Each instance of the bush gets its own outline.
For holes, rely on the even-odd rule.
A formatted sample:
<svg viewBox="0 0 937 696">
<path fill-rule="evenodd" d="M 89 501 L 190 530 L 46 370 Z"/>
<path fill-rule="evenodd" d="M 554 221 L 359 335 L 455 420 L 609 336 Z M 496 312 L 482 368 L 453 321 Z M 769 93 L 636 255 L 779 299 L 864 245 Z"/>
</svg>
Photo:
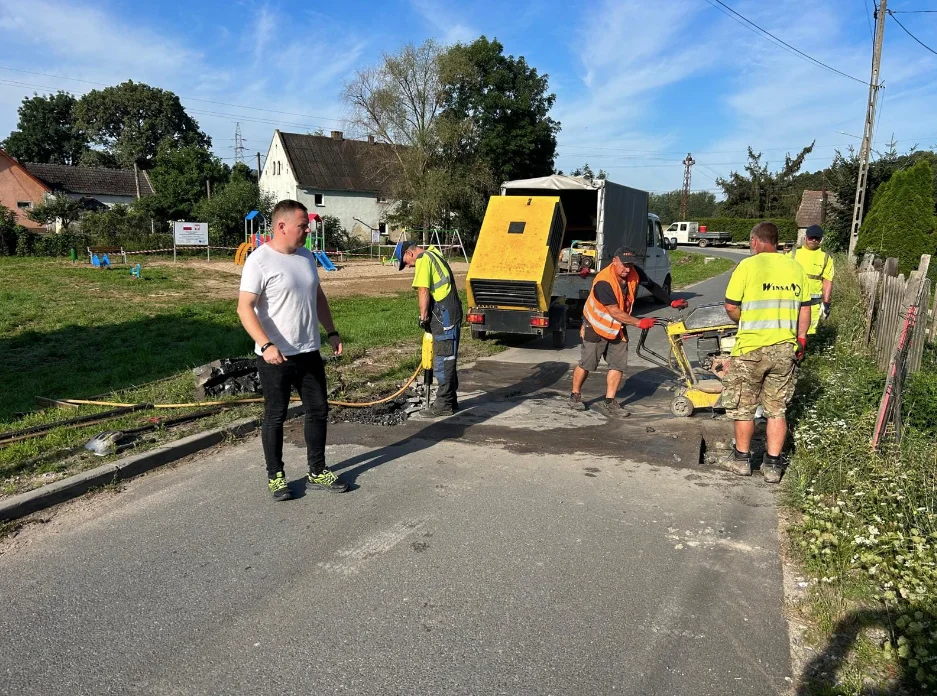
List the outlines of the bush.
<svg viewBox="0 0 937 696">
<path fill-rule="evenodd" d="M 774 219 L 714 218 L 703 218 L 698 220 L 700 225 L 706 225 L 709 231 L 727 231 L 732 233 L 732 242 L 748 243 L 752 229 L 758 222 L 771 222 L 778 226 L 779 232 L 779 241 L 784 242 L 794 242 L 797 238 L 797 225 L 795 220 L 786 218 Z"/>
<path fill-rule="evenodd" d="M 0 256 L 13 256 L 16 252 L 19 231 L 25 229 L 16 223 L 16 217 L 15 213 L 4 206 L 0 205 Z"/>
<path fill-rule="evenodd" d="M 151 224 L 149 219 L 130 206 L 119 204 L 105 210 L 87 212 L 81 219 L 81 232 L 92 240 L 94 245 L 105 245 L 129 247 L 133 242 L 146 244 L 151 236 Z"/>
<path fill-rule="evenodd" d="M 362 242 L 351 235 L 341 224 L 339 218 L 327 215 L 322 217 L 322 222 L 325 240 L 325 249 L 336 249 L 342 251 L 349 251 L 361 247 Z"/>
<path fill-rule="evenodd" d="M 907 275 L 917 268 L 922 254 L 933 254 L 937 245 L 937 219 L 934 214 L 933 169 L 928 161 L 923 160 L 908 169 L 896 171 L 875 193 L 872 204 L 860 230 L 857 246 L 857 252 L 872 251 L 881 256 L 898 258 L 898 271 Z M 931 277 L 937 277 L 937 266 L 931 272 Z"/>
</svg>

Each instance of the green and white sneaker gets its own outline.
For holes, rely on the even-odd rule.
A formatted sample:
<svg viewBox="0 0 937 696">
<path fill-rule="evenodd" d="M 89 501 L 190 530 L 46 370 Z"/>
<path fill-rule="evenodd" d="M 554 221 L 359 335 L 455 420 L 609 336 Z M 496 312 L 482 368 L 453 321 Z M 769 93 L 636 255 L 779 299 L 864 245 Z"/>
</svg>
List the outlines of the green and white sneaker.
<svg viewBox="0 0 937 696">
<path fill-rule="evenodd" d="M 278 471 L 275 478 L 268 479 L 268 488 L 276 501 L 288 500 L 292 498 L 292 494 L 289 488 L 284 471 Z"/>
<path fill-rule="evenodd" d="M 312 486 L 314 490 L 324 490 L 335 493 L 347 492 L 349 485 L 339 480 L 335 473 L 326 467 L 317 475 L 310 472 L 307 476 L 308 485 Z"/>
</svg>

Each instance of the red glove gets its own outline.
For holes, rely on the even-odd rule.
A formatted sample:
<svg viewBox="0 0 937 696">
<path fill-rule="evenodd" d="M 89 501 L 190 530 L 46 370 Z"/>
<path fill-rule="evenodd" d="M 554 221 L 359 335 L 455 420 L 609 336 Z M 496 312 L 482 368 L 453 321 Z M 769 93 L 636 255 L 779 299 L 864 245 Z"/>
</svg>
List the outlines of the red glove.
<svg viewBox="0 0 937 696">
<path fill-rule="evenodd" d="M 638 328 L 642 330 L 646 330 L 652 328 L 655 324 L 655 319 L 651 318 L 641 318 L 638 323 Z"/>
<path fill-rule="evenodd" d="M 799 346 L 795 353 L 795 360 L 799 361 L 804 358 L 807 340 L 805 337 L 798 337 L 797 340 Z"/>
<path fill-rule="evenodd" d="M 678 299 L 672 301 L 670 305 L 672 308 L 682 310 L 687 308 L 688 304 L 687 300 L 683 299 Z"/>
</svg>

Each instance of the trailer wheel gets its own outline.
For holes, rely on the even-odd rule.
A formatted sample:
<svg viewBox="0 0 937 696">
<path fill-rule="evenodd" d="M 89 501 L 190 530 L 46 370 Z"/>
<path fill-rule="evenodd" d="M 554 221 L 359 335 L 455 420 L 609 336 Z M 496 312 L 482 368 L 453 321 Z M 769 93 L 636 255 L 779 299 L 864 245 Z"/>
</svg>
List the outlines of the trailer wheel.
<svg viewBox="0 0 937 696">
<path fill-rule="evenodd" d="M 663 290 L 666 295 L 670 296 L 672 291 L 672 279 L 669 274 L 665 279 L 662 285 Z"/>
<path fill-rule="evenodd" d="M 472 338 L 476 340 L 484 341 L 487 337 L 487 332 L 483 330 L 472 329 Z"/>
<path fill-rule="evenodd" d="M 700 239 L 698 242 L 698 246 L 701 248 L 705 248 L 707 247 L 709 243 L 707 239 Z"/>
<path fill-rule="evenodd" d="M 674 416 L 679 417 L 689 417 L 693 415 L 694 407 L 690 399 L 685 396 L 675 396 L 671 402 L 671 411 Z"/>
</svg>

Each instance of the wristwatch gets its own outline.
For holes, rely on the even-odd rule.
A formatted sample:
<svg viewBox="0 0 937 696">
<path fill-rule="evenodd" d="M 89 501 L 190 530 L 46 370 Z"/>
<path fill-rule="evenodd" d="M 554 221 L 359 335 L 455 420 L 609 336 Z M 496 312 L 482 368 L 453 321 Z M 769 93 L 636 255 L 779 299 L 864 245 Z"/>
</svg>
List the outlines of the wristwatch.
<svg viewBox="0 0 937 696">
<path fill-rule="evenodd" d="M 269 347 L 270 347 L 274 345 L 274 343 L 272 342 L 267 342 L 267 343 L 262 346 L 261 345 L 260 351 L 262 355 Z"/>
<path fill-rule="evenodd" d="M 340 337 L 338 332 L 333 330 L 333 331 L 327 333 L 327 338 L 329 339 L 333 337 Z"/>
</svg>

